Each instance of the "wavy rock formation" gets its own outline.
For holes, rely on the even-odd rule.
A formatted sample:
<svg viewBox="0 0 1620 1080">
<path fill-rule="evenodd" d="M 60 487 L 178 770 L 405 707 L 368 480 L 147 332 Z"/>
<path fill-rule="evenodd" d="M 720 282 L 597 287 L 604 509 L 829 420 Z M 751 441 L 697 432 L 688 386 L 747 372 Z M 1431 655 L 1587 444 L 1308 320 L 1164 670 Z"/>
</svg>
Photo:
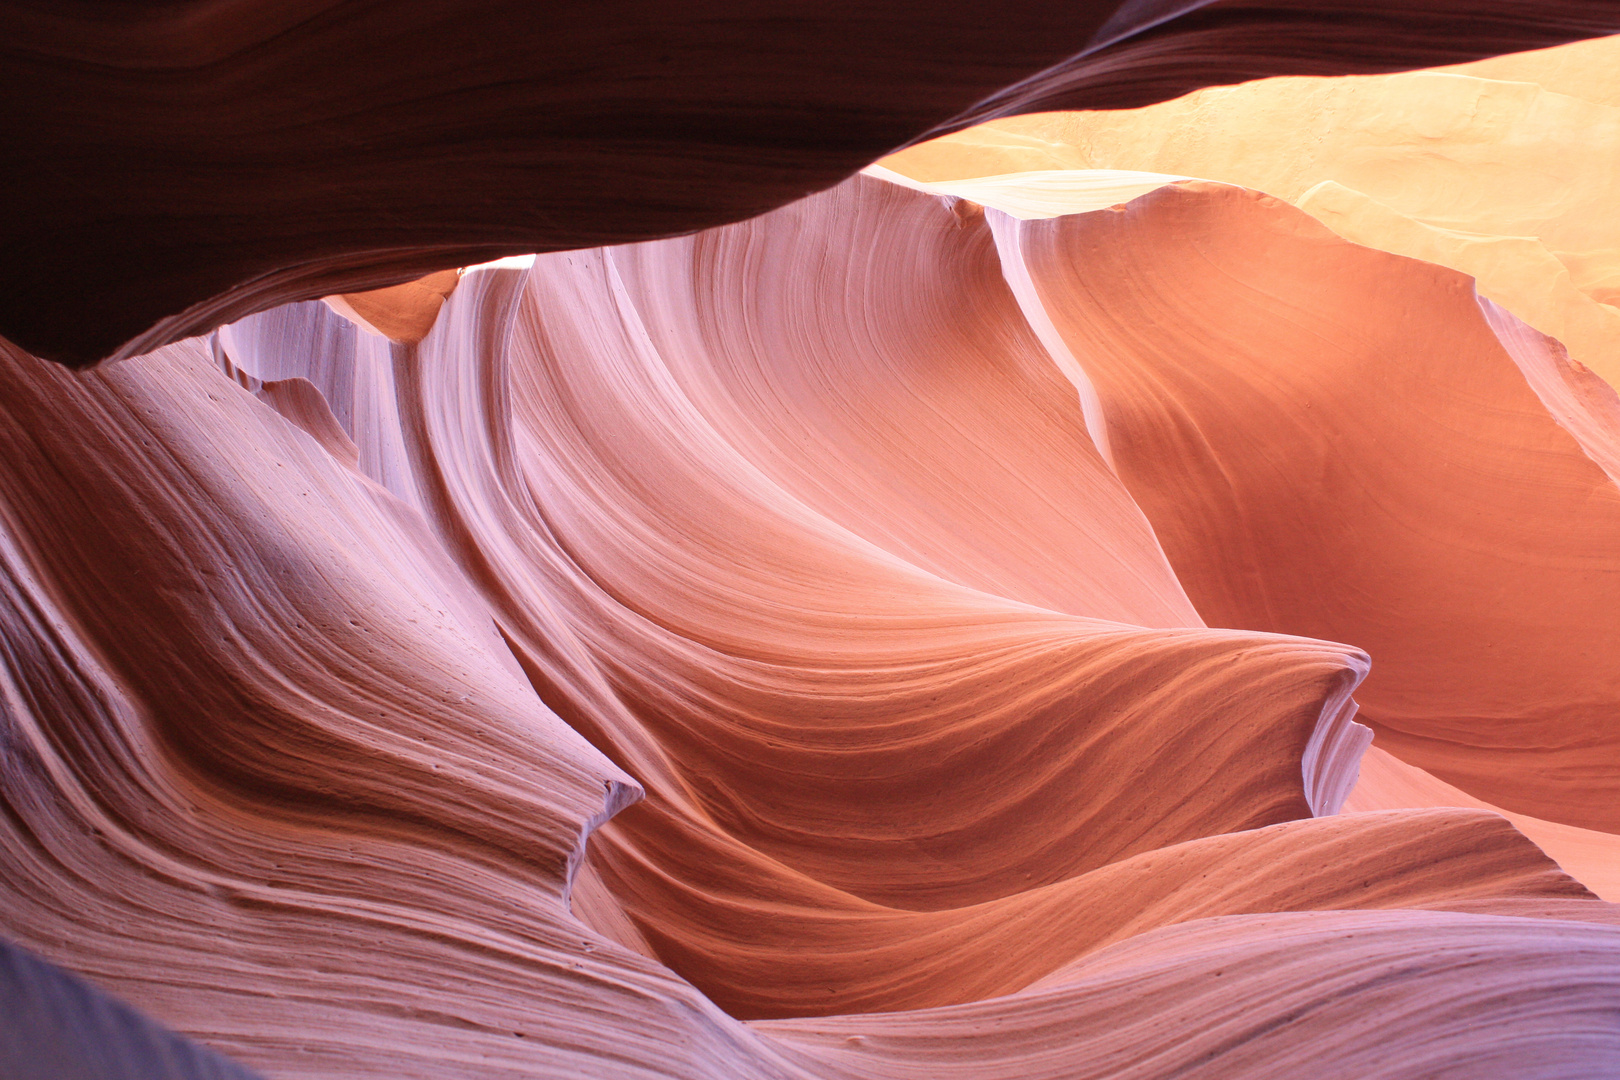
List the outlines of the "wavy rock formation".
<svg viewBox="0 0 1620 1080">
<path fill-rule="evenodd" d="M 1160 188 L 1122 208 L 1031 222 L 866 176 L 752 221 L 685 237 L 466 271 L 419 343 L 388 340 L 319 303 L 293 304 L 98 372 L 78 376 L 11 348 L 0 357 L 5 613 L 0 932 L 268 1076 L 1104 1077 L 1598 1076 L 1620 1053 L 1620 917 L 1491 809 L 1374 809 L 1391 770 L 1356 776 L 1367 741 L 1351 691 L 1385 730 L 1440 741 L 1446 717 L 1396 709 L 1439 692 L 1376 663 L 1328 639 L 1205 626 L 1256 592 L 1276 611 L 1311 611 L 1399 658 L 1421 637 L 1378 638 L 1351 600 L 1381 586 L 1356 566 L 1397 565 L 1485 634 L 1487 613 L 1438 592 L 1452 567 L 1380 546 L 1374 507 L 1421 496 L 1439 547 L 1475 551 L 1446 530 L 1560 522 L 1494 590 L 1513 625 L 1578 627 L 1603 693 L 1602 569 L 1617 556 L 1595 546 L 1620 497 L 1563 421 L 1600 446 L 1619 429 L 1578 395 L 1539 335 L 1514 337 L 1522 369 L 1457 274 L 1343 242 L 1285 203 L 1202 183 Z M 1612 769 L 1596 726 L 1593 775 L 1515 789 L 1599 815 Z M 1541 730 L 1499 722 L 1487 773 L 1515 754 L 1556 776 Z M 1481 686 L 1504 693 L 1552 663 L 1530 639 Z M 1380 467 L 1381 439 L 1399 439 L 1402 469 Z M 1131 308 L 1173 297 L 1179 319 Z M 1177 276 L 1189 258 L 1219 275 Z"/>
<path fill-rule="evenodd" d="M 0 1068 L 7 1077 L 521 1078 L 586 1076 L 752 1080 L 1602 1077 L 1620 1060 L 1620 905 L 1620 690 L 1620 401 L 1593 355 L 1608 338 L 1611 80 L 1582 81 L 1614 42 L 1380 80 L 1273 80 L 1116 115 L 1050 114 L 971 129 L 834 183 L 904 140 L 1039 106 L 1136 106 L 1226 78 L 1390 69 L 1616 29 L 1615 5 L 1159 2 L 896 9 L 367 4 L 3 7 L 12 283 L 1 298 L 0 410 Z M 1571 164 L 1559 185 L 1517 180 L 1549 159 Z"/>
<path fill-rule="evenodd" d="M 1507 811 L 1475 798 L 1377 747 L 1370 747 L 1362 760 L 1358 782 L 1344 803 L 1344 811 L 1369 811 L 1416 807 L 1473 807 L 1502 815 L 1561 866 L 1599 896 L 1610 901 L 1620 897 L 1620 837 L 1611 832 L 1582 829 Z"/>
<path fill-rule="evenodd" d="M 1310 914 L 1212 919 L 1138 938 L 1064 973 L 1065 982 L 973 1008 L 823 1022 L 801 1020 L 762 1025 L 758 1030 L 814 1052 L 827 1065 L 843 1065 L 855 1056 L 875 1074 L 896 1077 L 1194 1077 L 1209 1080 L 1220 1077 L 1601 1076 L 1610 1066 L 1614 1044 L 1607 1032 L 1614 985 L 1607 949 L 1614 927 L 1532 919 L 1391 912 Z M 949 1029 L 975 1031 L 980 1037 L 967 1047 L 940 1037 Z M 1077 1040 L 1091 1051 L 1079 1062 L 1065 1052 Z M 1265 982 L 1263 995 L 1237 988 Z M 1168 1028 L 1178 1032 L 1172 1043 L 1157 1034 Z"/>
<path fill-rule="evenodd" d="M 1056 114 L 999 121 L 908 150 L 871 171 L 908 185 L 987 203 L 1036 226 L 1033 221 L 1097 209 L 1111 187 L 1123 194 L 1190 175 L 1239 182 L 1284 197 L 1347 239 L 1463 270 L 1476 278 L 1492 342 L 1473 331 L 1492 360 L 1480 366 L 1454 340 L 1436 343 L 1473 380 L 1493 368 L 1532 418 L 1549 412 L 1589 461 L 1559 450 L 1587 479 L 1562 481 L 1538 468 L 1536 499 L 1564 495 L 1593 509 L 1611 493 L 1590 466 L 1616 478 L 1620 322 L 1610 301 L 1616 244 L 1605 152 L 1613 125 L 1613 73 L 1618 37 L 1421 73 L 1345 81 L 1284 79 L 1204 92 L 1128 114 Z M 1276 466 L 1264 465 L 1245 482 L 1241 457 L 1260 464 L 1253 444 L 1199 452 L 1238 487 L 1225 525 L 1186 520 L 1189 507 L 1145 507 L 1202 613 L 1218 624 L 1337 637 L 1369 648 L 1377 673 L 1360 695 L 1383 746 L 1352 805 L 1362 809 L 1433 805 L 1501 807 L 1565 866 L 1611 897 L 1617 856 L 1608 796 L 1586 787 L 1607 772 L 1599 747 L 1613 707 L 1606 610 L 1598 603 L 1582 618 L 1532 616 L 1510 637 L 1491 631 L 1490 622 L 1558 602 L 1542 574 L 1565 577 L 1564 596 L 1601 594 L 1607 538 L 1601 528 L 1586 542 L 1591 563 L 1552 554 L 1574 537 L 1533 512 L 1518 518 L 1521 540 L 1511 539 L 1513 516 L 1466 527 L 1428 573 L 1412 562 L 1441 541 L 1435 496 L 1460 477 L 1408 499 L 1408 523 L 1387 535 L 1405 568 L 1381 567 L 1370 591 L 1361 571 L 1373 522 L 1401 517 L 1385 492 L 1331 514 L 1341 538 L 1339 556 L 1313 542 L 1315 568 L 1338 570 L 1308 584 L 1269 558 L 1251 566 L 1249 599 L 1234 598 L 1235 577 L 1216 578 L 1210 539 L 1234 527 L 1258 541 L 1281 539 L 1281 518 L 1264 525 L 1263 501 L 1297 518 L 1296 496 L 1323 508 L 1327 492 L 1301 469 L 1279 488 Z M 1467 684 L 1469 689 L 1424 721 L 1414 699 L 1397 706 L 1403 717 L 1389 722 L 1383 695 L 1396 679 L 1433 696 Z M 1463 422 L 1471 432 L 1495 431 L 1508 400 L 1493 392 L 1478 400 L 1494 417 Z M 1318 592 L 1325 581 L 1345 583 L 1325 602 L 1278 603 L 1275 591 Z M 1205 371 L 1183 363 L 1188 390 L 1206 399 L 1216 392 Z M 1321 432 L 1301 433 L 1306 442 L 1345 443 L 1337 409 Z M 1544 761 L 1565 760 L 1549 774 L 1522 767 L 1524 739 Z M 1465 591 L 1476 597 L 1482 617 L 1439 608 Z M 1212 421 L 1184 401 L 1171 406 L 1207 435 Z M 1415 443 L 1397 439 L 1403 472 L 1413 472 Z M 1498 447 L 1504 465 L 1521 459 L 1526 444 Z M 1406 368 L 1412 341 L 1403 337 L 1389 351 Z M 1484 459 L 1465 454 L 1477 493 Z M 1410 316 L 1384 315 L 1370 325 L 1411 325 Z M 1424 585 L 1413 593 L 1398 580 L 1415 569 Z M 1362 430 L 1387 448 L 1392 429 Z M 1504 350 L 1540 406 L 1502 362 Z M 1165 298 L 1152 296 L 1131 302 L 1143 313 Z M 1405 310 L 1422 290 L 1411 291 L 1391 304 Z M 1168 535 L 1192 527 L 1180 550 Z M 1109 438 L 1127 420 L 1109 413 Z M 1262 394 L 1276 389 L 1271 375 L 1260 375 Z M 1095 171 L 1094 165 L 1162 172 Z M 1082 353 L 1097 342 L 1062 342 Z M 1446 711 L 1472 698 L 1473 712 Z"/>
<path fill-rule="evenodd" d="M 827 186 L 918 136 L 1035 108 L 1142 106 L 1205 85 L 1275 74 L 1394 70 L 1541 46 L 1620 30 L 1620 5 L 1611 0 L 1559 0 L 1528 7 L 1510 0 L 1431 0 L 1421 8 L 1378 0 L 1185 1 L 959 0 L 925 5 L 713 0 L 675 5 L 626 0 L 534 4 L 521 0 L 278 0 L 247 5 L 216 0 L 174 0 L 137 6 L 15 0 L 0 7 L 0 100 L 5 100 L 0 186 L 9 196 L 0 241 L 9 272 L 0 295 L 0 334 L 40 355 L 76 366 L 136 355 L 287 301 L 367 290 L 503 255 L 665 236 L 745 218 Z"/>
<path fill-rule="evenodd" d="M 1112 457 L 1202 614 L 1212 623 L 1358 642 L 1381 660 L 1360 695 L 1364 713 L 1394 754 L 1501 806 L 1572 825 L 1615 831 L 1620 753 L 1609 719 L 1620 694 L 1613 537 L 1620 526 L 1620 491 L 1536 395 L 1474 299 L 1470 281 L 1455 272 L 1348 244 L 1278 200 L 1236 189 L 1193 184 L 1164 188 L 1116 211 L 1010 224 L 1009 250 L 1027 266 L 1039 301 L 1087 372 L 1106 416 Z"/>
<path fill-rule="evenodd" d="M 969 990 L 889 969 L 828 975 L 805 966 L 806 943 L 820 933 L 840 938 L 845 964 L 889 940 L 932 935 L 917 960 L 936 964 L 942 920 L 902 916 L 988 903 L 1168 844 L 1336 809 L 1360 748 L 1347 696 L 1365 668 L 1353 649 L 1202 630 L 1137 509 L 1087 441 L 1071 388 L 1047 365 L 999 276 L 992 237 L 982 220 L 962 223 L 932 199 L 863 178 L 753 224 L 637 248 L 541 257 L 525 278 L 507 270 L 471 274 L 413 364 L 399 494 L 423 507 L 475 559 L 514 649 L 549 703 L 649 785 L 649 801 L 620 820 L 591 863 L 654 949 L 732 1011 L 747 1015 L 839 1011 Z M 559 629 L 534 618 L 540 597 L 561 612 L 590 665 L 558 652 Z M 456 414 L 470 400 L 505 401 L 505 424 L 467 422 Z M 861 260 L 810 289 L 793 267 L 850 260 Z M 1240 686 L 1253 714 L 1241 725 L 1218 719 Z M 770 920 L 747 917 L 761 895 L 773 898 Z M 1027 467 L 1057 454 L 1068 464 L 1040 474 Z M 795 996 L 788 968 L 814 984 Z M 423 472 L 448 478 L 424 491 Z M 1056 962 L 1043 946 L 1028 962 Z"/>
</svg>

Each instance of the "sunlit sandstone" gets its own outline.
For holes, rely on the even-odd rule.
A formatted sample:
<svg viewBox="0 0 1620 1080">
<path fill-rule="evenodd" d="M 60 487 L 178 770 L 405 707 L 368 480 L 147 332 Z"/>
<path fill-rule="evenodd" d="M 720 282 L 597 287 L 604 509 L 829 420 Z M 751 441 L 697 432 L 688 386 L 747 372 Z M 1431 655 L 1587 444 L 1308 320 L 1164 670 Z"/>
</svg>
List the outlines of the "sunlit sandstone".
<svg viewBox="0 0 1620 1080">
<path fill-rule="evenodd" d="M 1439 74 L 1253 84 L 1114 118 L 1125 135 L 1159 114 L 1194 132 L 1249 115 L 1253 140 L 1102 170 L 1054 159 L 1001 177 L 933 177 L 907 162 L 1006 158 L 1005 125 L 930 144 L 752 219 L 683 235 L 480 263 L 377 290 L 346 287 L 339 258 L 312 279 L 336 285 L 82 375 L 0 341 L 0 931 L 0 977 L 0 1074 L 59 1079 L 80 1066 L 166 1077 L 687 1077 L 709 1080 L 1597 1077 L 1620 1061 L 1620 941 L 1619 806 L 1620 397 L 1580 360 L 1610 285 L 1602 246 L 1547 244 L 1585 208 L 1603 225 L 1602 169 L 1576 151 L 1605 132 L 1601 42 Z M 1305 19 L 1190 11 L 1160 33 L 1152 3 L 1092 12 L 1096 50 L 972 107 L 1015 109 L 1055 94 L 1154 96 L 1217 71 L 1367 69 L 1532 39 L 1516 7 L 1387 37 L 1390 11 L 1314 9 Z M 611 240 L 779 194 L 742 167 L 690 202 L 565 223 Z M 1279 133 L 1298 108 L 1362 117 L 1301 158 Z M 1547 208 L 1546 234 L 1467 236 L 1450 211 L 1498 225 Z M 1542 192 L 1527 180 L 1529 136 L 1568 178 Z M 804 176 L 854 153 L 805 141 Z M 1571 21 L 1549 4 L 1536 33 L 1569 37 Z M 1208 178 L 1220 154 L 1265 176 Z M 1364 172 L 1312 179 L 1309 169 L 1366 158 Z M 194 1042 L 99 996 L 108 990 Z M 322 40 L 319 19 L 280 45 Z"/>
</svg>

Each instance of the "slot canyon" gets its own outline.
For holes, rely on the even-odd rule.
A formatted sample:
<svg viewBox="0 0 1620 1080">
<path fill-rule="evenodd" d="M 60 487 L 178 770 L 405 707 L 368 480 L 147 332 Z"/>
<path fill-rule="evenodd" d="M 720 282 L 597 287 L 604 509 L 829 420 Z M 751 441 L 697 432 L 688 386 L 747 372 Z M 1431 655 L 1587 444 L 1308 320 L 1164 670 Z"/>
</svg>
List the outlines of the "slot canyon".
<svg viewBox="0 0 1620 1080">
<path fill-rule="evenodd" d="M 0 289 L 0 1080 L 1620 1080 L 1620 0 L 1019 0 L 904 3 L 582 0 L 0 0 L 4 287 Z"/>
</svg>

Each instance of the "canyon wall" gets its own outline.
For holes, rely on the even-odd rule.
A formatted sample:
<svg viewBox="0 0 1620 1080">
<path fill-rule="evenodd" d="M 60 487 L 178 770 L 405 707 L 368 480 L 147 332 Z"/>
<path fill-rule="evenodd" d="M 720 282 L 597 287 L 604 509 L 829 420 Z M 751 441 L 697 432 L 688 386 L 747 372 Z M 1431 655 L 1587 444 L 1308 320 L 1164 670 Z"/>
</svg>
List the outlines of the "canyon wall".
<svg viewBox="0 0 1620 1080">
<path fill-rule="evenodd" d="M 688 1077 L 709 1080 L 1600 1077 L 1620 1058 L 1619 730 L 1620 399 L 1604 378 L 1605 258 L 1603 89 L 1600 41 L 1450 72 L 1332 81 L 1315 75 L 1455 61 L 1611 28 L 1607 6 L 1134 4 L 893 13 L 718 11 L 648 18 L 309 2 L 301 6 L 167 5 L 139 17 L 80 7 L 7 9 L 37 111 L 18 120 L 16 244 L 0 339 L 0 937 L 0 1071 L 21 1077 Z M 1301 74 L 1121 113 L 1040 113 L 946 135 L 847 176 L 907 140 L 1033 107 L 1138 106 L 1211 81 Z M 1516 178 L 1547 163 L 1550 145 L 1581 168 L 1531 207 L 1526 183 L 1451 182 L 1485 160 Z M 1281 116 L 1322 116 L 1325 134 L 1303 158 Z M 1512 239 L 1491 274 L 1459 255 Z M 1529 244 L 1565 274 L 1540 292 Z M 1340 162 L 1390 186 L 1359 191 Z M 868 49 L 829 53 L 859 25 Z"/>
</svg>

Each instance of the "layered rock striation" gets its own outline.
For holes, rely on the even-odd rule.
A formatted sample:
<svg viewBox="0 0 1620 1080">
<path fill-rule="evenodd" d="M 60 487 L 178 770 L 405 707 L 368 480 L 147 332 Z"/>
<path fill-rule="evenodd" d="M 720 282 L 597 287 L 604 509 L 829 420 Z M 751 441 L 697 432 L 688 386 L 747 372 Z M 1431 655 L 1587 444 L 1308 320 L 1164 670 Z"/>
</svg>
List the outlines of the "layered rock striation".
<svg viewBox="0 0 1620 1080">
<path fill-rule="evenodd" d="M 1611 28 L 1607 5 L 1463 6 L 1127 4 L 904 13 L 695 9 L 679 15 L 312 3 L 297 7 L 9 8 L 20 152 L 15 265 L 37 271 L 0 305 L 0 380 L 0 938 L 0 1068 L 18 1076 L 403 1078 L 593 1076 L 756 1080 L 1603 1077 L 1619 1057 L 1620 882 L 1616 873 L 1620 396 L 1538 319 L 1575 312 L 1521 260 L 1470 278 L 1472 240 L 1427 183 L 1461 161 L 1527 168 L 1526 132 L 1565 147 L 1602 127 L 1601 79 L 1582 103 L 1562 92 L 1606 45 L 1374 81 L 1285 80 L 1114 116 L 1122 155 L 1100 171 L 1076 149 L 1111 121 L 1054 113 L 956 134 L 834 181 L 919 132 L 1052 104 L 1136 105 L 1218 79 L 1447 61 Z M 1170 121 L 1278 92 L 1367 121 L 1323 128 L 1312 160 L 1181 145 Z M 1545 198 L 1542 234 L 1583 303 L 1606 308 L 1601 222 L 1577 237 L 1580 182 Z M 1390 184 L 1377 215 L 1311 170 L 1364 159 Z M 1483 182 L 1462 204 L 1473 224 L 1513 222 Z M 236 184 L 200 197 L 203 149 Z M 868 47 L 835 55 L 817 46 L 859 24 Z M 1512 63 L 1546 74 L 1544 90 L 1501 78 Z M 1274 170 L 1251 184 L 1207 164 Z M 967 68 L 960 42 L 995 21 Z M 54 200 L 31 169 L 56 162 Z"/>
<path fill-rule="evenodd" d="M 1496 813 L 1445 807 L 1339 814 L 1369 738 L 1350 695 L 1399 702 L 1401 663 L 1431 664 L 1420 637 L 1376 643 L 1397 669 L 1379 698 L 1361 648 L 1260 629 L 1210 629 L 1226 595 L 1341 619 L 1386 578 L 1322 562 L 1365 544 L 1364 566 L 1401 563 L 1409 595 L 1441 594 L 1457 562 L 1399 546 L 1401 523 L 1442 531 L 1478 505 L 1505 536 L 1529 515 L 1558 515 L 1561 545 L 1521 559 L 1535 585 L 1506 617 L 1560 618 L 1605 657 L 1591 572 L 1566 589 L 1557 575 L 1602 570 L 1613 484 L 1528 383 L 1460 275 L 1344 242 L 1284 202 L 1218 184 L 1173 184 L 1117 208 L 1031 222 L 866 176 L 753 221 L 691 236 L 465 271 L 418 344 L 392 342 L 317 302 L 289 306 L 87 376 L 6 352 L 7 748 L 3 932 L 269 1076 L 625 1075 L 835 1077 L 1252 1076 L 1587 1075 L 1614 1057 L 1620 918 Z M 1506 724 L 1480 759 L 1527 799 L 1544 790 L 1599 811 L 1606 802 L 1601 748 L 1588 786 L 1519 760 L 1548 750 Z M 1401 446 L 1403 469 L 1383 464 L 1381 433 Z M 1396 516 L 1384 535 L 1358 496 Z"/>
</svg>

